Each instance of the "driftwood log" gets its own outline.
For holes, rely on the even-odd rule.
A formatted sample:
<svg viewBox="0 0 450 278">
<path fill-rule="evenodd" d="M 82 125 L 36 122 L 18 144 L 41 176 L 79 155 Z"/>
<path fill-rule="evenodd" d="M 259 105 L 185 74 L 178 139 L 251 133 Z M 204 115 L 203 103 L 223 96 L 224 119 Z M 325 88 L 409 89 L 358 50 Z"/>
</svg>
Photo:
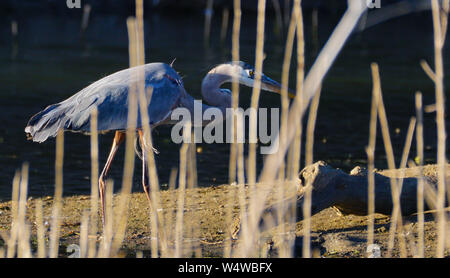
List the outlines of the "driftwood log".
<svg viewBox="0 0 450 278">
<path fill-rule="evenodd" d="M 368 175 L 367 171 L 359 167 L 355 168 L 348 174 L 339 169 L 336 169 L 328 165 L 324 161 L 320 161 L 304 168 L 299 174 L 297 195 L 295 197 L 297 202 L 282 202 L 284 203 L 295 204 L 297 208 L 297 221 L 301 221 L 303 217 L 302 211 L 304 198 L 304 193 L 306 186 L 311 186 L 312 190 L 311 216 L 329 207 L 334 207 L 344 214 L 367 215 L 368 207 Z M 434 209 L 434 202 L 436 194 L 437 180 L 437 169 L 436 165 L 426 165 L 428 166 L 391 170 L 375 171 L 374 175 L 375 181 L 375 213 L 390 215 L 393 209 L 393 205 L 391 189 L 391 179 L 395 179 L 402 183 L 400 198 L 401 211 L 402 215 L 410 215 L 417 212 L 417 187 L 419 178 L 423 176 L 425 187 L 425 210 Z M 276 203 L 267 206 L 264 214 L 272 214 L 280 205 Z M 232 228 L 234 238 L 240 230 L 240 221 L 238 218 Z M 450 183 L 450 164 L 446 166 L 446 183 Z"/>
<path fill-rule="evenodd" d="M 312 187 L 312 203 L 311 210 L 312 214 L 317 213 L 326 208 L 334 206 L 345 214 L 366 215 L 368 206 L 368 174 L 366 170 L 356 167 L 348 174 L 339 169 L 335 169 L 328 165 L 322 161 L 318 162 L 303 169 L 299 174 L 299 182 L 302 186 L 310 184 Z M 398 184 L 402 184 L 400 198 L 401 211 L 403 215 L 410 215 L 417 212 L 417 191 L 418 179 L 423 175 L 425 187 L 425 209 L 434 209 L 434 199 L 437 183 L 437 178 L 436 165 L 427 165 L 429 166 L 391 170 L 377 171 L 374 173 L 375 183 L 375 212 L 383 214 L 392 214 L 393 205 L 391 187 L 391 179 L 396 179 Z M 301 207 L 303 200 L 302 190 L 299 190 L 299 197 L 297 205 Z M 450 165 L 447 165 L 447 180 L 449 180 L 450 169 Z"/>
</svg>

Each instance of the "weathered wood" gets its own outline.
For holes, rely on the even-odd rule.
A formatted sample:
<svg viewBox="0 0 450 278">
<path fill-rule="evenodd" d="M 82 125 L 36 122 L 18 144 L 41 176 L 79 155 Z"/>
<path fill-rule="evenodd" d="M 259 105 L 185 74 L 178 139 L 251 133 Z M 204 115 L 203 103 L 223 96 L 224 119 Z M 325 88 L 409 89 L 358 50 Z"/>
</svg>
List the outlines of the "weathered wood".
<svg viewBox="0 0 450 278">
<path fill-rule="evenodd" d="M 312 197 L 311 216 L 329 207 L 335 207 L 344 214 L 367 215 L 368 201 L 368 182 L 367 171 L 359 167 L 355 168 L 348 174 L 339 169 L 336 169 L 328 165 L 324 161 L 320 161 L 306 167 L 299 173 L 297 197 L 297 202 L 290 202 L 287 199 L 283 201 L 284 206 L 291 204 L 295 204 L 297 208 L 297 221 L 301 221 L 303 216 L 302 210 L 303 204 L 303 193 L 307 185 L 312 187 Z M 375 178 L 375 212 L 388 215 L 392 213 L 393 206 L 391 188 L 391 178 L 402 182 L 400 201 L 402 215 L 410 215 L 417 212 L 417 187 L 418 179 L 422 174 L 425 182 L 425 196 L 426 200 L 425 205 L 426 210 L 434 208 L 433 203 L 435 199 L 435 192 L 437 184 L 437 178 L 436 165 L 429 165 L 422 167 L 417 167 L 402 169 L 378 171 L 374 172 Z M 275 203 L 267 206 L 265 214 L 273 214 L 277 210 L 279 205 Z M 240 230 L 240 222 L 237 218 L 232 228 L 234 238 Z M 450 182 L 450 163 L 446 169 L 447 184 Z"/>
<path fill-rule="evenodd" d="M 358 167 L 354 169 L 348 174 L 339 169 L 335 169 L 328 165 L 322 161 L 318 162 L 303 169 L 299 174 L 300 186 L 312 185 L 312 213 L 314 214 L 326 208 L 333 206 L 337 208 L 343 213 L 361 215 L 367 215 L 368 199 L 368 181 L 367 172 Z M 426 195 L 431 196 L 436 187 L 436 178 L 437 174 L 435 165 L 429 165 L 422 168 L 418 167 L 375 172 L 375 212 L 383 214 L 391 214 L 393 206 L 391 188 L 391 178 L 399 181 L 403 180 L 400 198 L 401 211 L 403 215 L 409 215 L 417 212 L 417 182 L 422 172 L 427 186 Z M 428 198 L 425 209 L 432 209 L 432 198 Z M 302 197 L 302 187 L 300 187 L 299 194 L 299 201 L 298 205 L 301 209 Z M 450 164 L 447 167 L 447 180 L 450 173 Z"/>
</svg>

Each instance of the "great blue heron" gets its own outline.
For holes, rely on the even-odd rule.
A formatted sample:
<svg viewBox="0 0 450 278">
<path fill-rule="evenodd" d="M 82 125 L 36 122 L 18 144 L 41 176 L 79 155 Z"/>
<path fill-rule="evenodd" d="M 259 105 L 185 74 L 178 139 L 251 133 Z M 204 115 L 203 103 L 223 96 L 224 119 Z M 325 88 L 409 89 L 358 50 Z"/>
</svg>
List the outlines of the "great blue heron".
<svg viewBox="0 0 450 278">
<path fill-rule="evenodd" d="M 90 116 L 93 108 L 98 107 L 98 132 L 115 131 L 112 147 L 105 165 L 99 177 L 99 189 L 102 207 L 102 212 L 104 217 L 104 180 L 107 175 L 114 157 L 119 146 L 124 140 L 127 127 L 128 105 L 128 99 L 129 85 L 139 83 L 137 71 L 144 69 L 145 75 L 145 87 L 153 87 L 151 99 L 148 109 L 151 128 L 164 124 L 173 123 L 170 116 L 173 110 L 178 107 L 186 107 L 192 114 L 194 109 L 194 98 L 185 91 L 182 80 L 175 70 L 170 65 L 163 63 L 151 63 L 144 65 L 126 69 L 107 76 L 93 83 L 64 101 L 49 106 L 32 117 L 25 128 L 28 138 L 36 142 L 43 142 L 49 137 L 55 137 L 60 129 L 65 130 L 88 133 L 90 129 Z M 203 110 L 213 106 L 224 112 L 226 108 L 231 107 L 232 99 L 231 90 L 219 88 L 224 83 L 232 81 L 233 77 L 237 77 L 239 83 L 252 87 L 254 83 L 255 72 L 254 68 L 243 62 L 229 62 L 217 66 L 210 70 L 203 80 L 201 90 L 203 97 L 211 106 L 203 105 Z M 261 88 L 265 90 L 280 93 L 282 85 L 261 73 Z M 144 170 L 142 176 L 143 187 L 148 199 L 150 199 L 147 171 Z M 140 114 L 138 111 L 137 129 L 141 146 L 144 146 Z M 142 161 L 145 170 L 147 161 L 144 154 Z"/>
</svg>

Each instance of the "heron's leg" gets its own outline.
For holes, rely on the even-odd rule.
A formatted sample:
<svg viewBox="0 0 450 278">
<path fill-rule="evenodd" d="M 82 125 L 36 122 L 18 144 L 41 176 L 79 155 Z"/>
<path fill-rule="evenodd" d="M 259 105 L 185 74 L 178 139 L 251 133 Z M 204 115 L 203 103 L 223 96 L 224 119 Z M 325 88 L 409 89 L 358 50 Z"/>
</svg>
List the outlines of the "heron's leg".
<svg viewBox="0 0 450 278">
<path fill-rule="evenodd" d="M 125 133 L 118 131 L 116 131 L 113 141 L 110 153 L 109 154 L 107 161 L 100 175 L 99 180 L 99 191 L 102 209 L 102 218 L 103 226 L 105 223 L 105 205 L 104 200 L 105 184 L 104 180 L 108 173 L 113 159 L 120 145 L 124 140 L 125 136 Z"/>
<path fill-rule="evenodd" d="M 150 190 L 149 182 L 148 169 L 148 160 L 146 148 L 146 145 L 144 141 L 144 137 L 143 132 L 142 130 L 138 130 L 139 138 L 141 143 L 142 149 L 142 182 L 143 188 L 149 202 L 149 204 L 151 204 L 149 192 Z"/>
</svg>

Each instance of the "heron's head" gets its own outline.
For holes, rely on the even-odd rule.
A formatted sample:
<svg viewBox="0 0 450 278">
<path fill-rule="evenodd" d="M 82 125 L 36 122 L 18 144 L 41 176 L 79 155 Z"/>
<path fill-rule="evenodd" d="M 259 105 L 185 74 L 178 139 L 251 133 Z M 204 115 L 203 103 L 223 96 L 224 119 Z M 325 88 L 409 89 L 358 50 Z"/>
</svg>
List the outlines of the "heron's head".
<svg viewBox="0 0 450 278">
<path fill-rule="evenodd" d="M 254 87 L 256 75 L 256 72 L 254 68 L 245 62 L 240 61 L 238 62 L 230 62 L 224 65 L 230 65 L 232 74 L 238 78 L 239 83 L 249 87 Z M 261 89 L 267 91 L 274 92 L 280 94 L 282 89 L 282 85 L 281 84 L 262 73 L 261 74 Z M 288 95 L 291 99 L 295 97 L 295 93 L 288 88 Z"/>
</svg>

